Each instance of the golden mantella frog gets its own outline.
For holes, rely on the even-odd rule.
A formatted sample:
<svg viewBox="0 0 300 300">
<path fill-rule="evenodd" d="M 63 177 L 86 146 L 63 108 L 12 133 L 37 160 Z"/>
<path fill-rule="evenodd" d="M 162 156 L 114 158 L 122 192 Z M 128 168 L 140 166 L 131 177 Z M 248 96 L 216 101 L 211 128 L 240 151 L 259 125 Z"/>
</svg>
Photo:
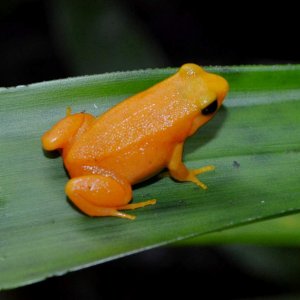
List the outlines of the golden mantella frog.
<svg viewBox="0 0 300 300">
<path fill-rule="evenodd" d="M 71 178 L 66 185 L 65 191 L 70 200 L 81 210 L 89 216 L 113 216 L 131 219 L 136 217 L 121 211 L 139 208 L 156 203 L 156 199 L 135 203 L 130 203 L 132 196 L 132 185 L 141 182 L 167 168 L 170 176 L 178 181 L 190 181 L 204 189 L 208 188 L 195 176 L 212 169 L 212 165 L 189 171 L 182 161 L 183 147 L 185 139 L 193 134 L 204 124 L 212 118 L 222 103 L 228 91 L 228 84 L 226 80 L 219 76 L 205 71 L 196 64 L 184 64 L 176 74 L 146 90 L 125 100 L 112 108 L 97 118 L 87 113 L 81 113 L 71 114 L 70 112 L 43 135 L 42 140 L 43 148 L 48 151 L 60 149 L 64 164 Z"/>
</svg>

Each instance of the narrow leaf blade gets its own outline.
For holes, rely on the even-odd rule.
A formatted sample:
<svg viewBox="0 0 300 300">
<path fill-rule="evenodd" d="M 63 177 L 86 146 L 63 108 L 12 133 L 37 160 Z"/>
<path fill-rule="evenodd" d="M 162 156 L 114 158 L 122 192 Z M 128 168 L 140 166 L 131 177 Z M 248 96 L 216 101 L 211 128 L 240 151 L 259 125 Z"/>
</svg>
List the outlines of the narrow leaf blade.
<svg viewBox="0 0 300 300">
<path fill-rule="evenodd" d="M 177 183 L 168 178 L 154 178 L 136 187 L 134 191 L 134 202 L 156 197 L 158 204 L 135 211 L 137 218 L 134 222 L 113 218 L 88 218 L 72 207 L 65 197 L 64 186 L 68 179 L 60 158 L 49 158 L 41 150 L 40 137 L 54 122 L 64 116 L 66 107 L 71 106 L 75 112 L 85 110 L 93 114 L 99 114 L 126 97 L 144 89 L 173 73 L 174 69 L 139 71 L 91 76 L 47 82 L 18 88 L 0 89 L 0 121 L 1 125 L 0 140 L 1 171 L 0 176 L 0 288 L 10 288 L 41 280 L 47 277 L 84 267 L 182 239 L 272 217 L 300 212 L 300 175 L 297 167 L 300 162 L 300 122 L 299 118 L 300 102 L 300 66 L 247 66 L 210 69 L 223 75 L 230 82 L 231 92 L 223 107 L 214 119 L 186 142 L 184 161 L 191 168 L 212 164 L 216 166 L 216 172 L 203 174 L 201 178 L 209 187 L 209 191 L 204 191 L 189 183 Z"/>
</svg>

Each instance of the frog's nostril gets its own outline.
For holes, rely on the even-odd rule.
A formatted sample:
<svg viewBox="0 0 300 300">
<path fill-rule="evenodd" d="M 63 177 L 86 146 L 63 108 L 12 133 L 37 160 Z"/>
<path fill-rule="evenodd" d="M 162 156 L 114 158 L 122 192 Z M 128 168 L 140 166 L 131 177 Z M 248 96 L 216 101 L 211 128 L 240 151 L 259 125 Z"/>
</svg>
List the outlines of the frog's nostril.
<svg viewBox="0 0 300 300">
<path fill-rule="evenodd" d="M 218 106 L 218 102 L 216 98 L 215 100 L 206 107 L 205 108 L 201 110 L 201 113 L 204 115 L 209 115 L 213 113 L 217 110 Z"/>
</svg>

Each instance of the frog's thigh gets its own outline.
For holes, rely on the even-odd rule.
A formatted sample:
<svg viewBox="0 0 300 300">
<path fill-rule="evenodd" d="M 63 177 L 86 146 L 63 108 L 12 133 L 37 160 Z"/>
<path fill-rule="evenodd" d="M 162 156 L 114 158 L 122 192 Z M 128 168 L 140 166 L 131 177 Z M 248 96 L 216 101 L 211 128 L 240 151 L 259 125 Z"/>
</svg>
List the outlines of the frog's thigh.
<svg viewBox="0 0 300 300">
<path fill-rule="evenodd" d="M 152 200 L 133 204 L 128 204 L 132 197 L 132 192 L 131 185 L 127 182 L 123 180 L 119 180 L 110 176 L 100 175 L 86 175 L 74 178 L 73 178 L 68 182 L 65 189 L 67 195 L 76 206 L 85 213 L 90 216 L 113 216 L 131 219 L 135 218 L 134 216 L 120 212 L 118 210 L 139 208 L 151 204 L 155 204 Z"/>
<path fill-rule="evenodd" d="M 172 156 L 168 165 L 170 176 L 179 181 L 189 181 L 194 183 L 200 187 L 207 190 L 207 186 L 195 176 L 208 171 L 214 170 L 214 166 L 207 166 L 197 169 L 193 170 L 189 170 L 183 163 L 182 161 L 183 147 L 183 143 L 176 145 L 172 154 Z"/>
<path fill-rule="evenodd" d="M 44 149 L 50 151 L 58 149 L 63 147 L 66 143 L 78 130 L 82 126 L 84 119 L 84 114 L 77 114 L 73 115 L 68 115 L 64 118 L 58 122 L 49 130 L 42 136 L 42 143 Z"/>
</svg>

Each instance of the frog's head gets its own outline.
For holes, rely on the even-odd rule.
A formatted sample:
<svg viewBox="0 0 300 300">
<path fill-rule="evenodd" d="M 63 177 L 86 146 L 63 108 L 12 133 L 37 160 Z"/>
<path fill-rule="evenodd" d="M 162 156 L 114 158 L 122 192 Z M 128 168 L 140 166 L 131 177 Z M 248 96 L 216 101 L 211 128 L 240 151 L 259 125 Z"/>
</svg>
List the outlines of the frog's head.
<svg viewBox="0 0 300 300">
<path fill-rule="evenodd" d="M 180 71 L 181 75 L 185 77 L 189 82 L 189 88 L 187 92 L 189 99 L 193 99 L 193 103 L 196 104 L 197 108 L 200 112 L 203 117 L 203 123 L 209 120 L 220 107 L 229 89 L 229 86 L 226 80 L 222 77 L 218 75 L 206 72 L 203 68 L 195 64 L 186 64 L 181 67 Z"/>
</svg>

